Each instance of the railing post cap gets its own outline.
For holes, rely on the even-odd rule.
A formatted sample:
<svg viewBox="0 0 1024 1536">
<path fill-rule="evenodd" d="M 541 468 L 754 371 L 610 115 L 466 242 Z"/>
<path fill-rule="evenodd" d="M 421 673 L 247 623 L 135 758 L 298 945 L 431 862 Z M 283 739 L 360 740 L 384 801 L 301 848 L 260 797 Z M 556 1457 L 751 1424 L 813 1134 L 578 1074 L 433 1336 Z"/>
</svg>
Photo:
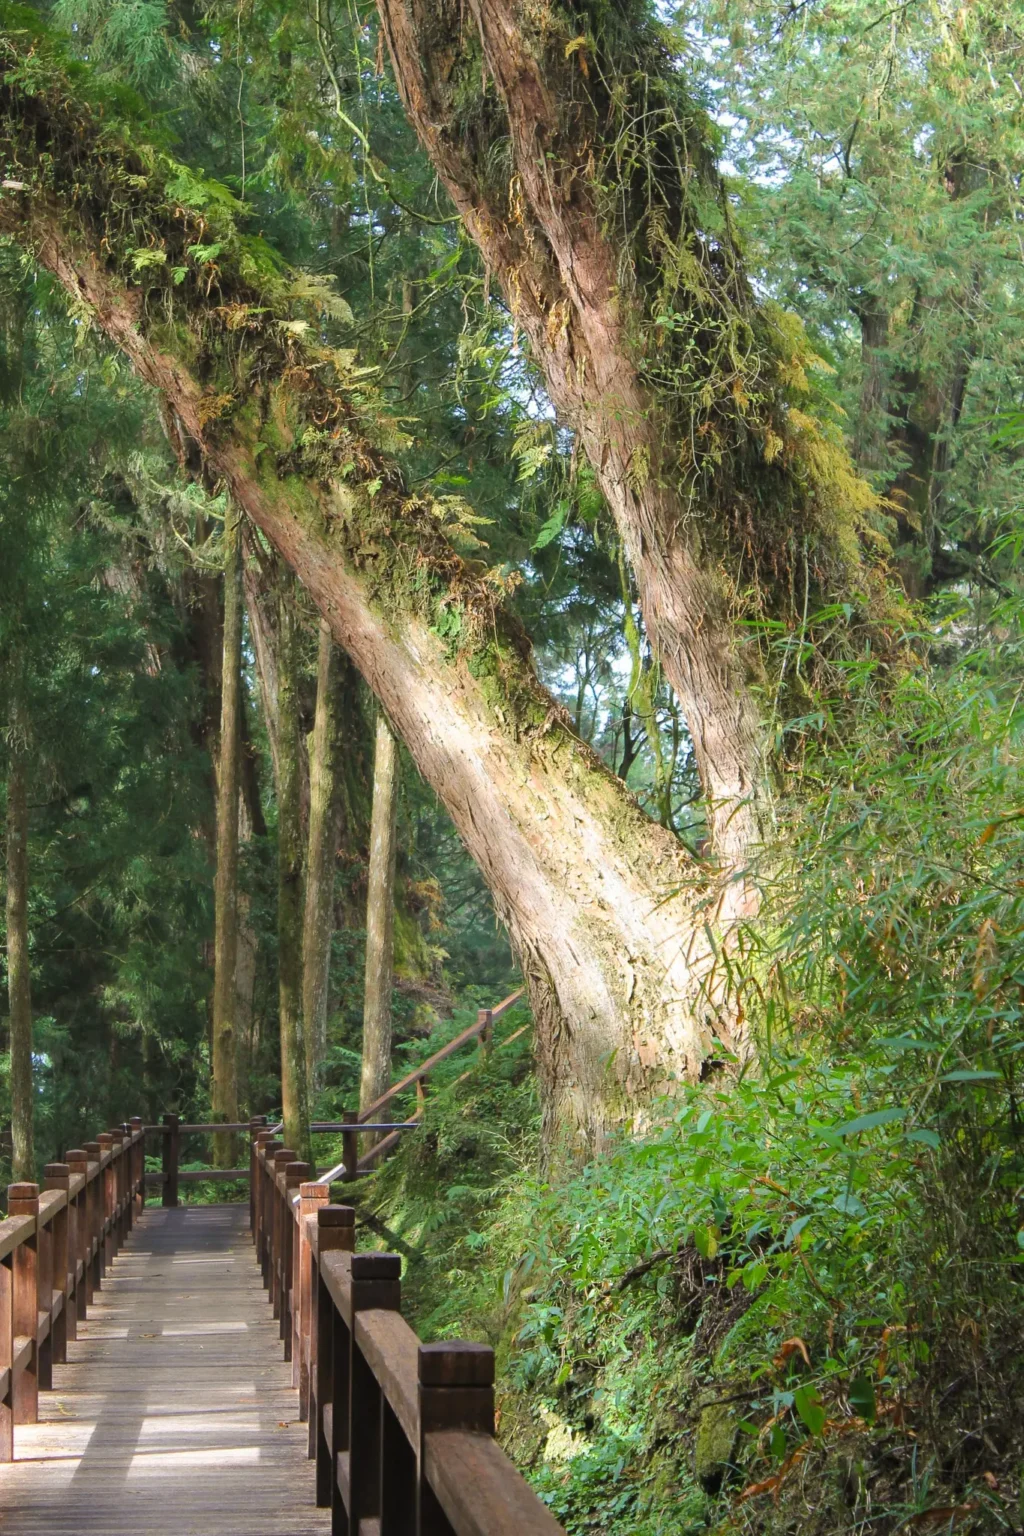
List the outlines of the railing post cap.
<svg viewBox="0 0 1024 1536">
<path fill-rule="evenodd" d="M 351 1273 L 353 1281 L 361 1280 L 398 1279 L 401 1274 L 401 1255 L 378 1252 L 353 1253 L 351 1260 Z"/>
<path fill-rule="evenodd" d="M 279 1163 L 284 1167 L 289 1163 L 297 1161 L 297 1153 L 295 1149 L 280 1147 L 274 1150 L 273 1159 L 275 1166 Z"/>
<path fill-rule="evenodd" d="M 84 1148 L 75 1148 L 67 1151 L 65 1155 L 66 1162 L 71 1166 L 88 1161 L 88 1151 Z"/>
<path fill-rule="evenodd" d="M 143 1126 L 143 1120 L 141 1116 L 132 1116 L 128 1123 L 133 1127 L 137 1128 Z"/>
<path fill-rule="evenodd" d="M 305 1200 L 322 1201 L 329 1201 L 329 1187 L 314 1181 L 305 1181 L 299 1187 L 300 1197 Z"/>
<path fill-rule="evenodd" d="M 70 1178 L 71 1170 L 69 1163 L 65 1161 L 46 1164 L 44 1168 L 44 1176 L 47 1178 Z"/>
<path fill-rule="evenodd" d="M 285 1166 L 285 1174 L 286 1184 L 298 1186 L 308 1177 L 312 1174 L 311 1165 L 307 1162 L 295 1160 L 288 1162 Z"/>
<path fill-rule="evenodd" d="M 493 1386 L 495 1378 L 494 1350 L 489 1346 L 461 1340 L 446 1340 L 419 1345 L 418 1355 L 419 1381 L 421 1386 L 442 1387 Z"/>
<path fill-rule="evenodd" d="M 341 1205 L 328 1204 L 321 1207 L 317 1213 L 318 1227 L 352 1227 L 355 1223 L 355 1211 L 353 1207 Z M 324 1188 L 328 1186 L 317 1186 Z"/>
<path fill-rule="evenodd" d="M 15 1204 L 22 1205 L 34 1205 L 38 1209 L 39 1197 L 39 1184 L 25 1181 L 14 1183 L 8 1186 L 8 1205 L 9 1211 Z M 19 1212 L 15 1214 L 25 1214 L 25 1212 Z"/>
<path fill-rule="evenodd" d="M 112 1144 L 115 1138 L 113 1134 L 109 1132 L 98 1133 L 97 1141 L 100 1146 Z"/>
</svg>

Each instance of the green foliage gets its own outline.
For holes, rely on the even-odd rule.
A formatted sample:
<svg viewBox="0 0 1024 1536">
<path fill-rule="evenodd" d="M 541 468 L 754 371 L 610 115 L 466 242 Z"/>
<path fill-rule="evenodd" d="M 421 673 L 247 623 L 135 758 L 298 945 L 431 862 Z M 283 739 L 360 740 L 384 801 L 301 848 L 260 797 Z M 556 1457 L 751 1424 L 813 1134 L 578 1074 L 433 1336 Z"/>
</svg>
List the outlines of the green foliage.
<svg viewBox="0 0 1024 1536">
<path fill-rule="evenodd" d="M 497 1342 L 503 1367 L 502 1433 L 568 1531 L 676 1536 L 700 1530 L 785 1531 L 812 1499 L 825 1530 L 853 1529 L 868 1515 L 886 1531 L 941 1507 L 964 1507 L 978 1530 L 1001 1530 L 1012 1514 L 1021 1444 L 1016 1392 L 1024 1338 L 1018 1193 L 1024 1173 L 1018 1118 L 1022 952 L 1019 612 L 1009 603 L 998 612 L 1002 648 L 965 646 L 961 608 L 937 623 L 933 638 L 956 650 L 942 677 L 907 677 L 886 709 L 871 665 L 857 674 L 857 731 L 842 744 L 809 719 L 790 725 L 790 767 L 805 786 L 766 865 L 767 915 L 748 931 L 730 977 L 763 1042 L 759 1067 L 677 1092 L 645 1135 L 618 1139 L 599 1160 L 548 1186 L 517 1148 L 495 1168 L 491 1190 L 440 1158 L 417 1184 L 422 1148 L 410 1146 L 387 1172 L 389 1211 L 416 1210 L 421 1237 L 408 1273 L 422 1323 L 459 1319 Z M 456 1147 L 470 1135 L 471 1115 L 455 1091 L 436 1111 Z M 453 1184 L 452 1205 L 469 1200 L 461 1230 L 438 1192 Z"/>
</svg>

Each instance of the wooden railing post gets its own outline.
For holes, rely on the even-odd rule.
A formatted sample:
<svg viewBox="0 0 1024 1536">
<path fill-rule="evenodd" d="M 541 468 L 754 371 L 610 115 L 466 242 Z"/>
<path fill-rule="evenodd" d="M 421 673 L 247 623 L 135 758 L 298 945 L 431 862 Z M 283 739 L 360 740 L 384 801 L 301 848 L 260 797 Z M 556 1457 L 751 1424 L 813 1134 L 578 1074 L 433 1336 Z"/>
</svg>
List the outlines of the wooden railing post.
<svg viewBox="0 0 1024 1536">
<path fill-rule="evenodd" d="M 280 1320 L 280 1335 L 284 1345 L 284 1360 L 290 1363 L 293 1358 L 295 1257 L 297 1232 L 294 1207 L 291 1199 L 298 1191 L 302 1183 L 311 1178 L 313 1171 L 310 1164 L 300 1161 L 294 1161 L 286 1165 L 282 1201 L 282 1230 L 281 1269 L 282 1302 Z"/>
<path fill-rule="evenodd" d="M 267 1167 L 270 1178 L 270 1204 L 271 1208 L 270 1231 L 270 1298 L 272 1305 L 272 1314 L 275 1319 L 281 1319 L 283 1289 L 282 1258 L 286 1235 L 283 1202 L 278 1179 L 283 1174 L 288 1164 L 297 1160 L 297 1154 L 294 1149 L 282 1147 L 274 1152 L 272 1160 L 268 1159 Z"/>
<path fill-rule="evenodd" d="M 311 1352 L 316 1344 L 311 1321 L 313 1303 L 312 1268 L 309 1223 L 315 1221 L 318 1210 L 329 1201 L 329 1187 L 310 1181 L 299 1185 L 298 1218 L 295 1245 L 295 1265 L 292 1286 L 293 1306 L 292 1381 L 299 1394 L 299 1421 L 306 1422 L 309 1411 Z"/>
<path fill-rule="evenodd" d="M 65 1159 L 74 1175 L 82 1175 L 83 1184 L 75 1202 L 75 1226 L 76 1322 L 86 1320 L 89 1302 L 92 1298 L 90 1267 L 91 1254 L 90 1247 L 91 1239 L 88 1172 L 89 1153 L 84 1147 L 68 1151 Z M 78 1262 L 82 1264 L 82 1276 L 77 1278 Z"/>
<path fill-rule="evenodd" d="M 250 1230 L 253 1242 L 257 1244 L 257 1178 L 258 1174 L 257 1151 L 257 1141 L 259 1134 L 266 1128 L 266 1116 L 258 1116 L 250 1118 L 249 1127 L 250 1142 L 249 1146 L 250 1190 Z"/>
<path fill-rule="evenodd" d="M 115 1245 L 114 1229 L 115 1191 L 115 1169 L 113 1161 L 113 1136 L 108 1132 L 98 1134 L 97 1140 L 101 1156 L 108 1155 L 108 1160 L 98 1176 L 100 1188 L 100 1250 L 102 1255 L 100 1269 L 101 1281 L 114 1257 Z"/>
<path fill-rule="evenodd" d="M 12 1463 L 14 1452 L 14 1354 L 13 1350 L 14 1332 L 14 1252 L 0 1262 L 0 1373 L 6 1372 L 6 1386 L 0 1401 L 0 1463 Z"/>
<path fill-rule="evenodd" d="M 39 1250 L 38 1246 L 39 1188 L 37 1184 L 25 1182 L 10 1185 L 8 1191 L 8 1212 L 10 1216 L 28 1216 L 36 1219 L 36 1232 L 20 1243 L 13 1253 L 13 1328 L 15 1357 L 28 1345 L 28 1358 L 24 1368 L 15 1377 L 13 1391 L 13 1416 L 15 1424 L 36 1422 L 38 1417 L 38 1376 Z"/>
<path fill-rule="evenodd" d="M 398 1254 L 353 1253 L 351 1260 L 351 1308 L 348 1433 L 349 1530 L 360 1533 L 362 1520 L 380 1519 L 383 1475 L 382 1448 L 382 1395 L 380 1385 L 355 1342 L 357 1313 L 366 1310 L 400 1310 L 400 1286 L 401 1260 Z"/>
<path fill-rule="evenodd" d="M 257 1155 L 259 1164 L 257 1222 L 259 1233 L 258 1255 L 260 1263 L 264 1287 L 271 1292 L 271 1249 L 273 1214 L 272 1183 L 273 1157 L 283 1144 L 270 1132 L 259 1134 Z"/>
<path fill-rule="evenodd" d="M 44 1170 L 44 1190 L 60 1190 L 65 1194 L 65 1205 L 51 1218 L 51 1285 L 53 1296 L 61 1296 L 61 1305 L 51 1324 L 51 1357 L 53 1365 L 66 1363 L 69 1329 L 74 1330 L 70 1315 L 74 1308 L 73 1288 L 69 1272 L 71 1265 L 70 1230 L 73 1215 L 70 1196 L 71 1169 L 67 1163 L 47 1164 Z"/>
<path fill-rule="evenodd" d="M 129 1122 L 129 1131 L 134 1138 L 131 1149 L 132 1187 L 132 1224 L 137 1215 L 141 1215 L 145 1204 L 145 1139 L 143 1131 L 143 1122 L 141 1117 L 132 1117 Z"/>
<path fill-rule="evenodd" d="M 490 1436 L 494 1434 L 494 1352 L 487 1346 L 459 1341 L 441 1341 L 420 1346 L 418 1353 L 420 1442 L 417 1459 L 415 1524 L 412 1528 L 418 1536 L 452 1536 L 452 1526 L 441 1507 L 425 1474 L 425 1438 L 433 1431 L 464 1430 Z"/>
<path fill-rule="evenodd" d="M 336 1481 L 337 1455 L 333 1414 L 324 1413 L 334 1402 L 334 1349 L 335 1309 L 320 1269 L 321 1257 L 329 1252 L 353 1251 L 355 1244 L 355 1213 L 353 1208 L 328 1204 L 317 1211 L 317 1259 L 313 1275 L 313 1319 L 311 1331 L 312 1355 L 310 1373 L 309 1448 L 316 1462 L 316 1501 L 319 1508 L 330 1507 Z M 341 1328 L 344 1322 L 338 1317 L 337 1324 Z"/>
<path fill-rule="evenodd" d="M 112 1162 L 111 1196 L 112 1202 L 111 1248 L 110 1253 L 111 1259 L 116 1255 L 126 1234 L 127 1221 L 126 1176 L 126 1163 L 124 1154 L 125 1138 L 123 1127 L 115 1127 L 110 1130 Z"/>
<path fill-rule="evenodd" d="M 39 1390 L 52 1390 L 52 1343 L 50 1327 L 52 1312 L 53 1268 L 53 1237 L 52 1226 L 49 1222 L 44 1225 L 41 1216 L 37 1231 L 37 1326 L 35 1332 L 37 1343 L 37 1377 Z"/>
<path fill-rule="evenodd" d="M 358 1135 L 355 1129 L 351 1131 L 346 1130 L 342 1132 L 342 1154 L 345 1166 L 344 1181 L 351 1181 L 357 1177 L 358 1169 Z M 348 1124 L 357 1125 L 359 1117 L 357 1111 L 344 1111 L 343 1120 Z"/>
<path fill-rule="evenodd" d="M 162 1159 L 162 1170 L 165 1176 L 162 1187 L 162 1206 L 167 1207 L 178 1207 L 179 1138 L 180 1115 L 173 1112 L 164 1114 L 163 1123 L 167 1128 L 163 1136 Z"/>
<path fill-rule="evenodd" d="M 492 1010 L 485 1008 L 478 1010 L 477 1021 L 480 1028 L 480 1033 L 478 1037 L 480 1049 L 485 1056 L 489 1055 L 493 1044 L 493 1019 Z"/>
<path fill-rule="evenodd" d="M 102 1282 L 102 1268 L 103 1184 L 101 1172 L 97 1172 L 87 1185 L 87 1222 L 88 1254 L 86 1268 L 88 1277 L 87 1286 L 90 1304 Z M 89 1162 L 97 1164 L 102 1150 L 98 1141 L 84 1143 Z"/>
</svg>

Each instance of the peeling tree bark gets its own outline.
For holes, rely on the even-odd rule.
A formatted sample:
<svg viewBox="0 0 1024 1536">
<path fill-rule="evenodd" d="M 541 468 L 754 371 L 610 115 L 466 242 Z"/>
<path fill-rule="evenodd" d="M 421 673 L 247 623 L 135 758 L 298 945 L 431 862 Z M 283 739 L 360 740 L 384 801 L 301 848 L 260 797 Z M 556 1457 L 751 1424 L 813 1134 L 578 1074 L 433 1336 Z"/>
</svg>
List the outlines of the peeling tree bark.
<svg viewBox="0 0 1024 1536">
<path fill-rule="evenodd" d="M 729 611 L 729 589 L 714 561 L 702 562 L 690 536 L 694 518 L 673 463 L 674 435 L 656 396 L 643 381 L 629 327 L 637 318 L 621 279 L 621 253 L 607 236 L 588 184 L 597 126 L 581 118 L 576 140 L 564 133 L 560 115 L 580 66 L 576 49 L 555 50 L 543 41 L 544 16 L 515 0 L 473 0 L 464 8 L 454 0 L 377 0 L 399 88 L 411 121 L 524 331 L 559 414 L 576 429 L 619 529 L 637 580 L 641 608 L 649 636 L 686 717 L 707 802 L 715 850 L 727 872 L 744 869 L 761 838 L 768 798 L 762 725 Z M 457 91 L 471 68 L 479 76 L 476 46 L 482 47 L 484 74 L 495 82 L 515 169 L 507 200 L 500 203 L 488 185 L 485 160 L 460 127 Z M 731 911 L 750 910 L 757 898 L 742 881 L 725 899 Z"/>
<path fill-rule="evenodd" d="M 385 1093 L 391 1080 L 392 1034 L 392 995 L 394 983 L 394 919 L 399 769 L 397 742 L 382 711 L 377 718 L 366 920 L 366 941 L 360 1110 L 365 1110 Z"/>
</svg>

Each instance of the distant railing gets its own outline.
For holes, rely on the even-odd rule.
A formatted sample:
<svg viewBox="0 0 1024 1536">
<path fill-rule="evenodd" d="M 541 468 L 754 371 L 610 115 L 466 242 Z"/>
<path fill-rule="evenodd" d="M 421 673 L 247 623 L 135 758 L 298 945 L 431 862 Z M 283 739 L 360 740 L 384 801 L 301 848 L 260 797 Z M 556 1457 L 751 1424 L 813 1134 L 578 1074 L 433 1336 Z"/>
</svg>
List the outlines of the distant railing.
<svg viewBox="0 0 1024 1536">
<path fill-rule="evenodd" d="M 256 1254 L 299 1395 L 299 1418 L 309 1423 L 309 1456 L 315 1459 L 317 1505 L 332 1508 L 332 1532 L 384 1536 L 564 1536 L 564 1531 L 494 1441 L 494 1355 L 489 1346 L 453 1341 L 424 1345 L 400 1313 L 401 1258 L 395 1253 L 354 1253 L 354 1209 L 329 1203 L 329 1189 L 266 1129 L 253 1138 L 254 1192 L 251 1213 Z"/>
<path fill-rule="evenodd" d="M 13 1183 L 8 1188 L 8 1217 L 0 1223 L 0 1463 L 14 1460 L 14 1426 L 38 1421 L 39 1391 L 52 1389 L 52 1365 L 66 1362 L 68 1341 L 77 1339 L 77 1328 L 144 1202 L 144 1133 L 141 1119 L 135 1119 L 68 1153 L 63 1162 L 45 1165 L 43 1193 L 36 1183 Z"/>
<path fill-rule="evenodd" d="M 341 1121 L 315 1121 L 310 1127 L 312 1134 L 340 1133 L 342 1141 L 342 1161 L 321 1175 L 320 1184 L 352 1180 L 369 1171 L 374 1164 L 396 1146 L 403 1132 L 419 1128 L 425 1105 L 425 1082 L 432 1070 L 475 1039 L 486 1052 L 492 1045 L 494 1024 L 525 996 L 522 987 L 491 1009 L 479 1009 L 476 1021 L 391 1087 L 363 1112 L 347 1112 Z M 192 1182 L 230 1182 L 253 1178 L 253 1168 L 181 1168 L 180 1139 L 187 1135 L 247 1134 L 252 1141 L 260 1131 L 268 1128 L 266 1116 L 239 1123 L 183 1123 L 177 1114 L 164 1114 L 162 1123 L 143 1127 L 147 1135 L 161 1137 L 161 1172 L 145 1173 L 146 1187 L 160 1188 L 163 1206 L 178 1206 L 180 1184 Z M 382 1120 L 380 1116 L 395 1097 L 415 1086 L 418 1106 L 408 1120 L 400 1122 Z M 359 1135 L 386 1133 L 361 1157 L 358 1151 Z M 268 1129 L 278 1134 L 284 1127 L 278 1124 Z M 516 1031 L 505 1044 L 511 1043 L 522 1031 Z"/>
</svg>

